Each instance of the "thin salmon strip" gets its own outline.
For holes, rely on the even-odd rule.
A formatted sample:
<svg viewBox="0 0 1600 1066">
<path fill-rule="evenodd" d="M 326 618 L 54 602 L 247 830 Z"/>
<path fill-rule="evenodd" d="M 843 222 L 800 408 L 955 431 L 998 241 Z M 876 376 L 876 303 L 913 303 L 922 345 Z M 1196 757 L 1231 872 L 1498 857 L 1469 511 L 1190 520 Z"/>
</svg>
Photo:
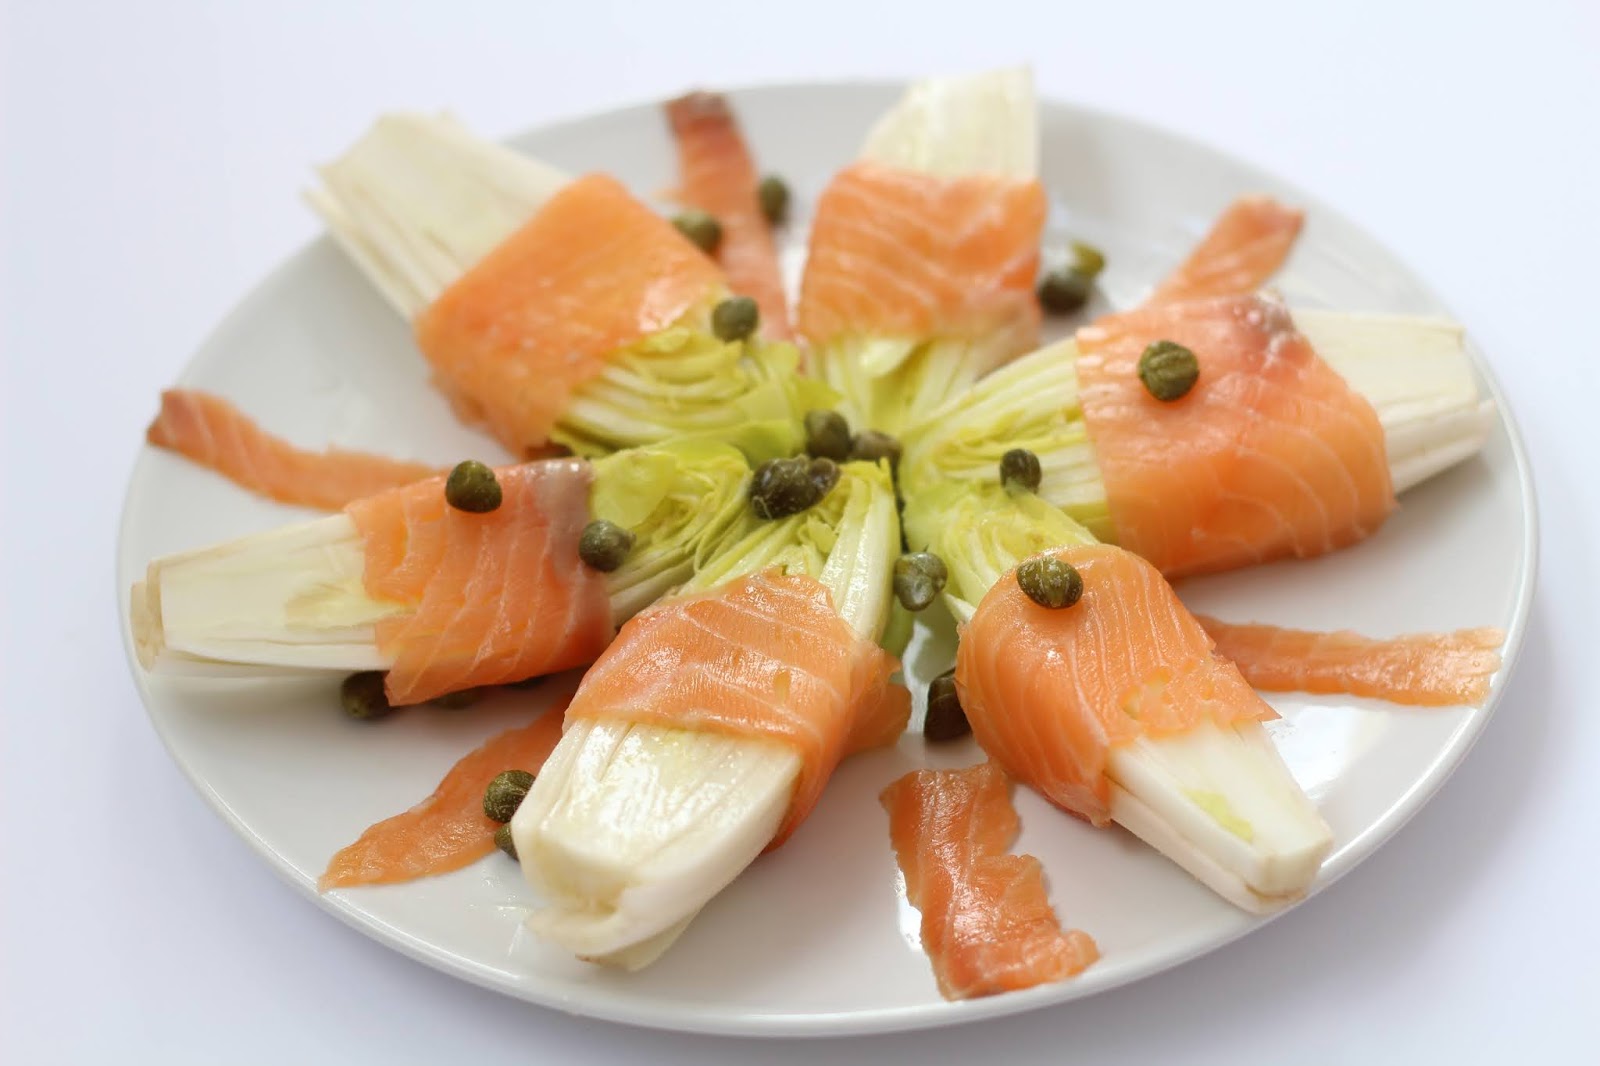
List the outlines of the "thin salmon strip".
<svg viewBox="0 0 1600 1066">
<path fill-rule="evenodd" d="M 1050 904 L 1040 863 L 1034 856 L 1009 854 L 1020 825 L 1009 795 L 1010 781 L 992 761 L 960 770 L 917 770 L 886 787 L 880 798 L 890 817 L 890 835 L 911 904 L 921 912 L 921 943 L 932 964 L 941 994 L 950 1001 L 1014 991 L 1075 976 L 1100 958 L 1095 940 L 1080 930 L 1063 931 Z"/>
<path fill-rule="evenodd" d="M 759 173 L 725 96 L 698 91 L 666 103 L 665 112 L 677 145 L 680 176 L 677 200 L 714 216 L 722 226 L 722 240 L 715 253 L 731 290 L 755 299 L 760 309 L 760 332 L 769 339 L 790 340 L 789 312 L 775 241 L 758 199 Z"/>
<path fill-rule="evenodd" d="M 632 618 L 586 675 L 568 712 L 569 718 L 610 719 L 777 740 L 799 751 L 804 763 L 789 809 L 770 847 L 780 845 L 810 812 L 839 761 L 855 752 L 892 743 L 903 731 L 909 715 L 909 692 L 891 680 L 900 663 L 871 641 L 859 637 L 835 611 L 829 590 L 813 577 L 769 572 L 742 577 L 712 592 L 662 603 Z"/>
<path fill-rule="evenodd" d="M 1048 207 L 1041 183 L 983 174 L 951 178 L 865 162 L 854 164 L 834 177 L 818 203 L 799 307 L 799 331 L 813 347 L 849 336 L 925 339 L 939 337 L 974 338 L 997 332 L 1011 333 L 1020 352 L 1035 343 L 1040 313 L 1033 292 L 1039 241 Z"/>
<path fill-rule="evenodd" d="M 1106 770 L 1111 750 L 1139 738 L 1178 735 L 1207 720 L 1220 726 L 1276 717 L 1233 664 L 1214 653 L 1211 639 L 1154 566 L 1123 548 L 1097 544 L 1055 550 L 1048 553 L 1076 567 L 1083 581 L 1082 597 L 1071 609 L 1051 610 L 1032 602 L 1009 573 L 990 589 L 963 631 L 957 655 L 956 681 L 962 704 L 980 746 L 1012 776 L 1034 788 L 1053 803 L 1100 826 L 1109 821 L 1111 792 Z"/>
<path fill-rule="evenodd" d="M 1376 531 L 1395 505 L 1383 429 L 1372 406 L 1315 353 L 1280 302 L 1252 295 L 1147 307 L 1106 317 L 1079 331 L 1077 372 L 1084 419 L 1102 477 L 1118 544 L 1150 560 L 1169 577 L 1235 568 L 1283 557 L 1311 557 L 1352 544 Z M 1141 383 L 1136 370 L 1145 347 L 1161 339 L 1185 345 L 1198 357 L 1199 380 L 1188 394 L 1173 402 L 1158 402 Z"/>
<path fill-rule="evenodd" d="M 1254 293 L 1276 272 L 1289 255 L 1304 223 L 1304 211 L 1287 207 L 1263 195 L 1240 198 L 1227 209 L 1192 253 L 1148 298 L 1147 305 Z"/>
<path fill-rule="evenodd" d="M 147 430 L 146 439 L 150 444 L 173 451 L 250 491 L 285 504 L 331 511 L 340 510 L 352 501 L 436 475 L 441 471 L 426 464 L 390 459 L 383 456 L 334 448 L 319 453 L 303 450 L 268 433 L 226 399 L 201 391 L 179 389 L 162 392 L 160 413 Z"/>
<path fill-rule="evenodd" d="M 1418 706 L 1478 705 L 1488 696 L 1491 676 L 1502 666 L 1498 650 L 1504 641 L 1504 632 L 1493 628 L 1475 628 L 1440 634 L 1416 634 L 1378 641 L 1349 631 L 1317 632 L 1254 624 L 1231 624 L 1203 615 L 1196 618 L 1215 641 L 1218 653 L 1233 661 L 1253 688 L 1265 691 L 1299 691 L 1323 694 L 1347 694 Z"/>
<path fill-rule="evenodd" d="M 494 835 L 500 825 L 484 814 L 483 796 L 491 780 L 503 771 L 520 768 L 536 775 L 560 739 L 563 716 L 560 706 L 543 711 L 532 723 L 497 734 L 456 763 L 428 798 L 404 812 L 375 824 L 333 857 L 318 883 L 319 891 L 355 886 L 403 882 L 461 869 L 495 850 Z"/>
<path fill-rule="evenodd" d="M 681 320 L 690 310 L 722 289 L 723 279 L 716 265 L 613 178 L 595 173 L 565 185 L 526 223 L 445 291 L 417 317 L 417 342 L 458 410 L 472 413 L 517 456 L 545 442 L 576 387 L 602 373 L 609 354 Z"/>
<path fill-rule="evenodd" d="M 589 663 L 605 648 L 614 632 L 604 576 L 578 559 L 578 542 L 589 519 L 588 497 L 593 469 L 581 460 L 548 460 L 496 470 L 503 497 L 499 508 L 483 515 L 459 511 L 446 504 L 442 477 L 359 501 L 346 509 L 363 539 L 365 591 L 374 599 L 404 605 L 408 610 L 377 622 L 377 647 L 393 660 L 385 688 L 394 704 L 414 703 L 471 687 L 508 683 Z"/>
</svg>

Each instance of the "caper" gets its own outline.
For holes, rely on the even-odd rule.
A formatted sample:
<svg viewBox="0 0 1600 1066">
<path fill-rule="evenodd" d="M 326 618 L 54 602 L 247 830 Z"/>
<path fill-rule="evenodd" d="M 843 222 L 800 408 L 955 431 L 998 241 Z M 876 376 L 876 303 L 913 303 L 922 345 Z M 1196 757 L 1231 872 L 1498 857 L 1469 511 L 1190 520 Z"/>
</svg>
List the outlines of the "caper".
<svg viewBox="0 0 1600 1066">
<path fill-rule="evenodd" d="M 832 459 L 820 457 L 811 460 L 808 469 L 808 474 L 817 492 L 818 500 L 826 496 L 835 486 L 839 481 L 841 473 L 839 467 Z"/>
<path fill-rule="evenodd" d="M 718 339 L 727 342 L 740 341 L 754 335 L 759 323 L 759 308 L 755 300 L 747 296 L 734 296 L 719 302 L 713 310 L 711 322 L 713 332 Z"/>
<path fill-rule="evenodd" d="M 1105 268 L 1105 256 L 1098 248 L 1085 242 L 1075 240 L 1069 244 L 1074 258 L 1074 271 L 1090 279 L 1097 277 Z"/>
<path fill-rule="evenodd" d="M 817 502 L 822 494 L 811 472 L 811 460 L 804 457 L 770 459 L 760 465 L 754 473 L 749 490 L 749 497 L 752 509 L 759 518 L 768 520 L 786 517 L 803 511 Z"/>
<path fill-rule="evenodd" d="M 866 429 L 857 434 L 852 442 L 851 459 L 875 462 L 885 458 L 889 460 L 892 469 L 897 467 L 902 453 L 902 445 L 898 439 L 886 433 L 871 429 Z"/>
<path fill-rule="evenodd" d="M 476 703 L 483 697 L 483 690 L 479 688 L 468 688 L 439 696 L 430 701 L 435 706 L 446 709 L 461 709 Z"/>
<path fill-rule="evenodd" d="M 716 253 L 722 238 L 722 226 L 716 218 L 707 212 L 691 209 L 680 214 L 673 218 L 672 223 L 683 235 L 709 256 Z"/>
<path fill-rule="evenodd" d="M 340 696 L 342 706 L 348 717 L 367 720 L 381 718 L 391 713 L 394 709 L 388 700 L 385 690 L 385 673 L 378 671 L 367 671 L 353 674 L 346 678 L 341 685 Z"/>
<path fill-rule="evenodd" d="M 515 861 L 518 857 L 517 852 L 509 824 L 499 826 L 494 835 L 494 842 L 497 848 Z"/>
<path fill-rule="evenodd" d="M 487 817 L 501 823 L 509 822 L 534 783 L 534 775 L 524 770 L 514 769 L 501 772 L 492 779 L 486 789 L 483 799 L 483 810 Z"/>
<path fill-rule="evenodd" d="M 1159 340 L 1146 347 L 1139 359 L 1137 370 L 1138 376 L 1152 396 L 1163 402 L 1172 402 L 1185 396 L 1194 386 L 1199 376 L 1198 360 L 1192 350 L 1178 343 L 1166 340 Z"/>
<path fill-rule="evenodd" d="M 786 220 L 790 199 L 790 191 L 785 181 L 777 175 L 766 175 L 758 185 L 758 196 L 762 213 L 771 225 L 780 225 Z"/>
<path fill-rule="evenodd" d="M 581 534 L 578 551 L 581 560 L 594 569 L 604 572 L 614 571 L 622 565 L 635 543 L 635 535 L 629 530 L 605 519 L 598 519 L 587 524 Z"/>
<path fill-rule="evenodd" d="M 960 701 L 953 670 L 933 679 L 928 688 L 926 712 L 924 717 L 923 734 L 926 740 L 932 742 L 946 742 L 958 739 L 970 733 L 971 727 Z"/>
<path fill-rule="evenodd" d="M 946 565 L 938 555 L 928 552 L 917 552 L 902 555 L 897 559 L 893 569 L 893 590 L 901 605 L 909 611 L 915 612 L 923 610 L 931 605 L 945 586 L 948 575 Z"/>
<path fill-rule="evenodd" d="M 471 513 L 485 513 L 495 511 L 502 503 L 502 490 L 492 469 L 478 460 L 466 460 L 456 465 L 448 476 L 445 486 L 446 501 L 452 508 Z"/>
<path fill-rule="evenodd" d="M 848 422 L 838 412 L 829 410 L 811 410 L 806 413 L 804 420 L 806 435 L 806 450 L 809 455 L 840 461 L 844 461 L 850 457 L 852 445 Z"/>
<path fill-rule="evenodd" d="M 1035 492 L 1039 489 L 1042 478 L 1042 471 L 1040 462 L 1036 454 L 1026 449 L 1016 448 L 1007 451 L 1002 457 L 999 466 L 1001 484 L 1008 489 Z"/>
<path fill-rule="evenodd" d="M 1077 603 L 1083 592 L 1082 577 L 1074 566 L 1050 555 L 1042 555 L 1023 562 L 1016 571 L 1018 584 L 1027 596 L 1037 604 L 1050 609 L 1061 609 L 1070 607 Z"/>
<path fill-rule="evenodd" d="M 1040 280 L 1037 290 L 1037 298 L 1045 311 L 1055 314 L 1071 313 L 1080 309 L 1088 302 L 1092 287 L 1092 278 L 1076 269 L 1062 267 L 1048 272 Z"/>
</svg>

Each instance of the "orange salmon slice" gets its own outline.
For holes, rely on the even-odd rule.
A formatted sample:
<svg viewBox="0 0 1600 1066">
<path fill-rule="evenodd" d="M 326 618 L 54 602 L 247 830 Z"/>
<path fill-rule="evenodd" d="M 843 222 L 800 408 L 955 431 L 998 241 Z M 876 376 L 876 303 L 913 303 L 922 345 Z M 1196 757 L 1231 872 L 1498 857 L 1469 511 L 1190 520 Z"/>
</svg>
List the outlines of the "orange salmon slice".
<svg viewBox="0 0 1600 1066">
<path fill-rule="evenodd" d="M 1281 204 L 1265 196 L 1249 196 L 1233 202 L 1187 259 L 1155 289 L 1145 304 L 1170 303 L 1255 292 L 1276 272 L 1287 258 L 1303 226 L 1304 212 Z"/>
<path fill-rule="evenodd" d="M 363 539 L 365 589 L 371 597 L 410 608 L 377 624 L 378 648 L 393 659 L 385 687 L 392 703 L 407 705 L 466 688 L 507 683 L 586 664 L 599 655 L 614 634 L 604 575 L 580 562 L 577 544 L 589 519 L 588 494 L 593 474 L 587 462 L 569 459 L 540 461 L 496 470 L 503 501 L 495 511 L 476 515 L 454 509 L 446 503 L 442 476 L 351 504 L 347 509 Z"/>
<path fill-rule="evenodd" d="M 403 882 L 463 868 L 495 850 L 494 835 L 499 825 L 483 812 L 483 796 L 491 780 L 505 770 L 520 769 L 537 774 L 561 737 L 562 708 L 553 706 L 529 724 L 496 735 L 456 763 L 428 798 L 404 812 L 375 824 L 333 857 L 318 883 L 319 891 L 345 887 Z"/>
<path fill-rule="evenodd" d="M 771 572 L 746 576 L 713 591 L 655 605 L 624 624 L 617 639 L 588 671 L 568 712 L 570 718 L 608 719 L 774 739 L 800 752 L 804 766 L 787 814 L 770 847 L 778 847 L 807 816 L 839 761 L 854 752 L 891 743 L 902 733 L 909 715 L 909 692 L 891 681 L 899 662 L 872 642 L 859 637 L 835 611 L 828 588 L 812 577 Z"/>
<path fill-rule="evenodd" d="M 849 335 L 917 339 L 945 336 L 969 339 L 1000 331 L 1014 332 L 1020 352 L 1035 342 L 1040 314 L 1033 292 L 1039 241 L 1048 207 L 1041 183 L 989 175 L 947 178 L 871 163 L 856 163 L 836 176 L 820 198 L 812 231 L 799 308 L 800 333 L 815 347 Z"/>
<path fill-rule="evenodd" d="M 458 411 L 474 415 L 517 456 L 545 443 L 576 389 L 603 371 L 608 355 L 674 323 L 723 286 L 721 271 L 667 222 L 633 197 L 613 178 L 595 173 L 565 185 L 524 226 L 488 254 L 417 317 L 417 342 Z"/>
<path fill-rule="evenodd" d="M 677 146 L 680 176 L 677 200 L 715 216 L 722 228 L 722 240 L 715 253 L 732 291 L 755 299 L 760 309 L 760 332 L 769 339 L 790 340 L 789 312 L 773 232 L 761 209 L 758 192 L 759 173 L 725 96 L 699 91 L 666 103 L 665 112 Z"/>
<path fill-rule="evenodd" d="M 1233 661 L 1253 688 L 1265 691 L 1299 691 L 1323 694 L 1347 694 L 1418 706 L 1477 705 L 1487 697 L 1492 676 L 1502 666 L 1498 650 L 1505 640 L 1502 630 L 1476 627 L 1443 634 L 1413 634 L 1380 641 L 1347 631 L 1317 632 L 1254 624 L 1232 624 L 1202 615 L 1197 618 L 1216 643 L 1218 653 Z"/>
<path fill-rule="evenodd" d="M 335 448 L 320 453 L 303 450 L 266 432 L 229 401 L 199 390 L 164 390 L 159 414 L 146 431 L 148 443 L 177 453 L 252 492 L 281 503 L 336 512 L 355 500 L 437 475 L 440 469 L 423 463 L 396 460 L 372 454 Z"/>
<path fill-rule="evenodd" d="M 1033 856 L 1008 853 L 1020 827 L 1005 774 L 990 761 L 961 770 L 915 770 L 894 782 L 879 797 L 889 815 L 891 841 L 905 882 L 908 900 L 921 912 L 921 943 L 930 960 L 942 995 L 951 1001 L 1013 991 L 1074 976 L 1100 958 L 1096 943 L 1088 934 L 1078 930 L 1063 931 L 1050 904 L 1040 862 Z"/>
<path fill-rule="evenodd" d="M 1316 354 L 1278 301 L 1251 295 L 1146 307 L 1104 318 L 1077 333 L 1082 411 L 1105 487 L 1118 543 L 1151 561 L 1170 577 L 1242 567 L 1282 557 L 1311 557 L 1352 544 L 1376 531 L 1395 505 L 1382 427 L 1372 406 Z M 1148 345 L 1163 339 L 1190 348 L 1199 362 L 1199 379 L 1187 395 L 1171 403 L 1155 400 L 1137 376 L 1138 361 Z"/>
<path fill-rule="evenodd" d="M 1072 607 L 1055 611 L 1037 605 L 1020 589 L 1013 571 L 991 587 L 962 633 L 957 655 L 956 681 L 961 701 L 980 746 L 1011 776 L 1037 790 L 1055 804 L 1100 826 L 1110 821 L 1110 782 L 1105 773 L 1111 750 L 1143 736 L 1157 737 L 1182 733 L 1206 721 L 1222 726 L 1277 717 L 1231 662 L 1215 655 L 1211 639 L 1152 564 L 1126 550 L 1108 545 L 1086 545 L 1049 552 L 1077 569 L 1083 581 L 1082 598 Z"/>
</svg>

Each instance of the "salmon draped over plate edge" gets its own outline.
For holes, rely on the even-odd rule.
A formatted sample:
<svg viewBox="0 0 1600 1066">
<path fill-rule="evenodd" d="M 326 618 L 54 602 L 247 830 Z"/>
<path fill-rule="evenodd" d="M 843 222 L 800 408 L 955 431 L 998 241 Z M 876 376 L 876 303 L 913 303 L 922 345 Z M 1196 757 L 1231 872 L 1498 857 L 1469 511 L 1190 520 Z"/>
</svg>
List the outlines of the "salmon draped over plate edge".
<svg viewBox="0 0 1600 1066">
<path fill-rule="evenodd" d="M 397 704 L 414 703 L 471 687 L 508 683 L 589 663 L 604 649 L 614 632 L 604 575 L 580 562 L 577 545 L 589 517 L 589 489 L 594 473 L 585 461 L 568 459 L 532 462 L 496 470 L 503 498 L 497 510 L 479 514 L 456 510 L 446 503 L 442 476 L 360 501 L 347 508 L 363 540 L 365 591 L 375 599 L 405 605 L 409 610 L 377 622 L 377 645 L 393 662 L 385 683 L 390 701 Z"/>
<path fill-rule="evenodd" d="M 1084 583 L 1081 599 L 1070 608 L 1051 610 L 1037 604 L 1022 591 L 1012 571 L 989 589 L 962 633 L 957 653 L 956 684 L 975 736 L 982 748 L 1016 779 L 1030 785 L 1055 804 L 1100 826 L 1109 820 L 1110 783 L 1105 773 L 1111 749 L 1138 738 L 1179 734 L 1207 721 L 1223 726 L 1277 716 L 1229 662 L 1213 653 L 1213 642 L 1158 571 L 1139 556 L 1111 545 L 1088 545 L 1049 552 L 1077 569 Z"/>
<path fill-rule="evenodd" d="M 812 577 L 772 571 L 742 577 L 712 591 L 658 604 L 627 621 L 614 642 L 588 671 L 568 712 L 569 718 L 607 719 L 773 739 L 794 748 L 803 758 L 802 773 L 783 823 L 770 846 L 778 847 L 808 814 L 839 761 L 853 752 L 894 742 L 909 717 L 909 692 L 889 680 L 900 664 L 873 642 L 859 637 L 835 611 L 828 588 Z"/>
<path fill-rule="evenodd" d="M 715 253 L 732 291 L 755 299 L 760 310 L 760 332 L 768 338 L 786 340 L 790 338 L 789 313 L 772 229 L 760 206 L 758 172 L 727 99 L 717 93 L 695 92 L 668 102 L 664 108 L 677 145 L 680 175 L 676 198 L 682 203 L 714 215 L 722 229 L 722 239 Z"/>
<path fill-rule="evenodd" d="M 1282 557 L 1311 557 L 1352 544 L 1375 532 L 1395 505 L 1382 428 L 1373 407 L 1316 354 L 1280 302 L 1261 296 L 1239 296 L 1146 307 L 1105 317 L 1078 331 L 1080 396 L 1084 419 L 1102 476 L 1118 543 L 1151 561 L 1170 577 L 1242 567 Z M 1199 378 L 1188 394 L 1174 402 L 1160 402 L 1143 386 L 1136 369 L 1146 346 L 1164 339 L 1190 348 L 1198 360 Z"/>
<path fill-rule="evenodd" d="M 960 770 L 918 770 L 901 777 L 884 790 L 880 798 L 889 815 L 891 841 L 905 881 L 908 900 L 921 912 L 920 936 L 944 998 L 958 1000 L 1013 991 L 1074 976 L 1099 958 L 1099 950 L 1090 935 L 1078 930 L 1063 931 L 1050 904 L 1040 863 L 1034 856 L 1009 853 L 1020 827 L 1005 774 L 990 761 Z"/>
<path fill-rule="evenodd" d="M 576 388 L 602 372 L 609 354 L 673 324 L 723 285 L 717 266 L 612 177 L 594 173 L 565 185 L 523 226 L 466 273 L 417 317 L 417 340 L 445 391 L 460 408 L 475 413 L 515 455 L 545 442 Z"/>
<path fill-rule="evenodd" d="M 1022 336 L 1035 337 L 1040 313 L 1033 292 L 1039 241 L 1048 206 L 1040 182 L 987 175 L 945 178 L 873 163 L 857 163 L 835 176 L 818 203 L 802 287 L 799 314 L 800 331 L 812 345 L 822 345 L 848 335 L 916 339 L 944 336 L 971 338 L 1023 326 Z"/>
<path fill-rule="evenodd" d="M 1265 196 L 1249 196 L 1236 201 L 1228 207 L 1188 258 L 1154 290 L 1145 304 L 1168 303 L 1250 293 L 1261 287 L 1279 268 L 1290 253 L 1304 222 L 1304 211 L 1284 206 Z"/>
</svg>

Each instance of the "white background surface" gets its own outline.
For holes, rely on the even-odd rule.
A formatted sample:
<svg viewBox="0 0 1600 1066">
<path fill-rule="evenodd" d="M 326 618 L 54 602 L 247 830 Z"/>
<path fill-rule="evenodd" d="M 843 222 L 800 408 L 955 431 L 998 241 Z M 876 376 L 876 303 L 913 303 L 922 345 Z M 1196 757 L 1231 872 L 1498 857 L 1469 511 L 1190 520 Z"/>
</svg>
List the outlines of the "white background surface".
<svg viewBox="0 0 1600 1066">
<path fill-rule="evenodd" d="M 1597 625 L 1595 395 L 1600 395 L 1599 209 L 1600 11 L 1593 3 L 1466 5 L 1439 17 L 1397 4 L 1222 5 L 914 4 L 892 12 L 864 3 L 669 5 L 641 14 L 610 4 L 272 4 L 139 3 L 0 6 L 0 341 L 5 377 L 0 389 L 0 678 L 0 1061 L 13 1062 L 679 1062 L 1126 1062 L 1306 1063 L 1588 1061 L 1600 924 L 1592 896 L 1600 874 L 1600 703 L 1585 680 Z M 1521 664 L 1482 742 L 1437 799 L 1370 862 L 1272 927 L 1169 975 L 1049 1012 L 926 1034 L 786 1045 L 653 1034 L 567 1018 L 466 986 L 405 960 L 341 925 L 281 885 L 194 795 L 165 756 L 140 709 L 119 648 L 110 571 L 122 487 L 157 394 L 228 307 L 317 227 L 296 197 L 312 164 L 334 155 L 382 109 L 449 106 L 486 134 L 707 83 L 912 74 L 1019 60 L 1035 62 L 1042 90 L 1178 128 L 1283 174 L 1375 233 L 1434 284 L 1487 352 L 1524 427 L 1540 490 L 1544 533 L 1540 587 Z"/>
</svg>

